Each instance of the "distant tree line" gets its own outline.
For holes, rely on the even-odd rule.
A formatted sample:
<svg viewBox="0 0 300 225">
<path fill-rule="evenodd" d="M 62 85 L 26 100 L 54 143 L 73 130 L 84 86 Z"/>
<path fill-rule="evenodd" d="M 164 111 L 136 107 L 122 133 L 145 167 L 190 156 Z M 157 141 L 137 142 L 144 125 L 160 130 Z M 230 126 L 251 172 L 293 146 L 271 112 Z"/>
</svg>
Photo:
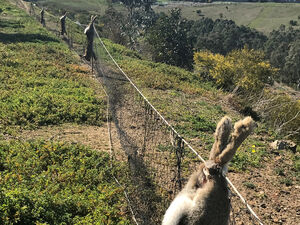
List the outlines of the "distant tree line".
<svg viewBox="0 0 300 225">
<path fill-rule="evenodd" d="M 160 14 L 157 20 L 148 31 L 146 37 L 149 43 L 153 48 L 153 60 L 187 68 L 189 69 L 193 67 L 193 55 L 195 51 L 204 50 L 208 50 L 213 53 L 217 54 L 221 54 L 225 56 L 234 50 L 238 49 L 242 49 L 246 46 L 247 48 L 262 51 L 265 55 L 265 59 L 270 61 L 271 65 L 279 69 L 278 74 L 274 79 L 280 82 L 283 82 L 291 86 L 299 88 L 300 82 L 300 31 L 291 27 L 287 28 L 283 25 L 277 30 L 274 30 L 268 37 L 262 33 L 248 27 L 236 25 L 234 21 L 221 19 L 213 20 L 209 18 L 202 18 L 196 21 L 190 21 L 181 17 L 180 10 L 177 9 L 172 11 L 170 15 Z"/>
<path fill-rule="evenodd" d="M 295 87 L 299 88 L 300 82 L 300 30 L 297 30 L 290 27 L 287 30 L 284 25 L 280 25 L 282 26 L 277 30 L 272 31 L 264 45 L 264 49 L 266 56 L 269 60 L 272 65 L 280 69 L 280 73 L 277 79 L 280 81 Z"/>
<path fill-rule="evenodd" d="M 170 14 L 162 13 L 157 14 L 152 10 L 150 1 L 121 0 L 128 10 L 128 16 L 116 11 L 111 4 L 102 19 L 104 25 L 102 33 L 117 43 L 124 44 L 141 51 L 141 46 L 149 45 L 146 49 L 147 55 L 151 54 L 153 60 L 157 62 L 162 62 L 192 70 L 194 65 L 193 57 L 195 52 L 202 50 L 207 50 L 215 54 L 220 54 L 225 56 L 234 50 L 246 48 L 263 51 L 266 60 L 270 62 L 272 66 L 279 69 L 278 76 L 274 77 L 278 81 L 283 82 L 294 87 L 300 86 L 300 30 L 293 29 L 291 25 L 288 29 L 283 24 L 278 30 L 274 30 L 268 37 L 262 33 L 254 29 L 243 26 L 239 26 L 232 20 L 221 19 L 213 20 L 209 18 L 202 17 L 196 21 L 186 19 L 182 17 L 180 9 L 174 9 L 170 11 Z"/>
<path fill-rule="evenodd" d="M 195 2 L 211 3 L 214 2 L 270 2 L 287 3 L 300 3 L 300 0 L 176 0 L 174 1 L 178 1 Z"/>
</svg>

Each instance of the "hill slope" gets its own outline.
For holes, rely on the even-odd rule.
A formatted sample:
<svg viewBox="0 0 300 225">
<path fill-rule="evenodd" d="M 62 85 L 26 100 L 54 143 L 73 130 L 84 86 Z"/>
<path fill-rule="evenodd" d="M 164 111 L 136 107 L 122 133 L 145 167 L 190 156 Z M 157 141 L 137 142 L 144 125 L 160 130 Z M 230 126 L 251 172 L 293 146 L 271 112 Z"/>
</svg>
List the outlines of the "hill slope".
<svg viewBox="0 0 300 225">
<path fill-rule="evenodd" d="M 223 115 L 228 114 L 236 120 L 243 116 L 232 109 L 231 105 L 226 100 L 226 94 L 218 90 L 208 83 L 204 82 L 194 74 L 178 68 L 166 65 L 143 60 L 134 52 L 129 50 L 122 46 L 114 44 L 109 41 L 105 41 L 106 45 L 122 67 L 138 85 L 153 103 L 164 115 L 193 145 L 203 156 L 207 155 L 212 143 L 212 138 L 216 123 Z M 259 124 L 259 128 L 256 132 L 239 150 L 231 166 L 232 171 L 229 176 L 247 198 L 256 211 L 266 224 L 282 223 L 293 224 L 297 221 L 297 203 L 291 203 L 288 199 L 297 199 L 299 183 L 299 153 L 294 154 L 288 151 L 274 151 L 269 148 L 268 144 L 273 138 L 269 129 L 263 124 Z M 135 124 L 130 124 L 132 130 L 136 129 Z"/>
<path fill-rule="evenodd" d="M 249 3 L 215 2 L 210 4 L 204 3 L 185 2 L 167 1 L 163 1 L 163 4 L 156 4 L 152 6 L 155 12 L 164 12 L 168 13 L 169 10 L 176 7 L 181 9 L 183 16 L 189 19 L 196 20 L 200 18 L 197 11 L 201 10 L 200 14 L 206 17 L 214 19 L 220 18 L 233 20 L 238 25 L 248 26 L 266 34 L 270 33 L 273 29 L 278 29 L 282 23 L 288 27 L 290 20 L 298 21 L 298 25 L 295 28 L 299 27 L 300 23 L 298 19 L 300 7 L 300 4 L 294 3 L 256 3 L 258 2 Z M 69 11 L 73 15 L 77 14 L 76 18 L 88 18 L 87 14 L 88 12 L 103 15 L 108 4 L 104 1 L 89 0 L 85 1 L 73 1 L 69 0 L 61 2 L 62 1 L 52 0 L 48 1 L 38 0 L 37 2 L 48 9 L 61 14 L 65 10 Z M 121 4 L 114 4 L 114 7 L 120 11 L 127 12 Z"/>
<path fill-rule="evenodd" d="M 125 172 L 126 168 L 119 164 L 114 164 L 114 169 L 111 169 L 110 156 L 107 152 L 108 146 L 106 127 L 100 127 L 106 119 L 106 96 L 97 83 L 92 80 L 90 70 L 87 66 L 80 63 L 78 58 L 65 44 L 22 11 L 11 5 L 5 0 L 0 0 L 0 115 L 0 224 L 78 224 L 86 223 L 93 224 L 97 222 L 104 224 L 130 224 L 122 189 L 115 181 L 112 175 L 120 171 Z M 93 147 L 88 139 L 100 138 L 100 145 L 93 140 Z M 98 152 L 81 144 L 85 144 L 102 151 Z M 76 136 L 79 132 L 80 137 Z"/>
<path fill-rule="evenodd" d="M 199 18 L 196 10 L 201 10 L 201 14 L 205 16 L 213 19 L 217 19 L 221 17 L 224 19 L 229 19 L 235 21 L 239 25 L 245 25 L 267 34 L 273 30 L 278 29 L 281 24 L 288 26 L 290 20 L 294 20 L 299 22 L 298 17 L 299 16 L 300 4 L 280 3 L 226 3 L 218 2 L 209 4 L 197 3 L 183 3 L 169 2 L 162 6 L 154 6 L 155 12 L 166 12 L 172 8 L 177 7 L 182 9 L 183 16 L 189 19 L 193 19 L 195 20 Z"/>
</svg>

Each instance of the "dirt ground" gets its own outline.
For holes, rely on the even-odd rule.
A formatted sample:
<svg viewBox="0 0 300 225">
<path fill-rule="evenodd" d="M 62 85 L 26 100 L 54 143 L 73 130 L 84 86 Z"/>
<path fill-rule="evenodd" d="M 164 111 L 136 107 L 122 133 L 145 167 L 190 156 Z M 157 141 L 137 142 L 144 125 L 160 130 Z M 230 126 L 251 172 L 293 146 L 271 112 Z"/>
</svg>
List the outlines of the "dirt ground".
<svg viewBox="0 0 300 225">
<path fill-rule="evenodd" d="M 106 123 L 102 127 L 94 126 L 83 125 L 69 124 L 65 124 L 58 126 L 53 126 L 43 127 L 39 129 L 35 130 L 25 130 L 21 132 L 18 136 L 19 139 L 28 140 L 38 140 L 61 141 L 68 143 L 75 144 L 79 144 L 88 146 L 96 150 L 109 152 L 110 150 L 108 131 Z"/>
<path fill-rule="evenodd" d="M 296 225 L 300 224 L 300 188 L 299 181 L 292 177 L 290 182 L 284 182 L 285 179 L 293 169 L 292 155 L 300 153 L 293 153 L 289 150 L 275 151 L 268 150 L 270 153 L 262 164 L 261 168 L 251 168 L 247 171 L 242 173 L 229 172 L 228 177 L 246 199 L 253 209 L 262 220 L 264 224 L 277 224 Z M 60 126 L 45 127 L 34 131 L 23 131 L 19 137 L 23 139 L 44 139 L 58 141 L 63 141 L 71 143 L 77 143 L 87 145 L 96 150 L 103 151 L 110 151 L 109 135 L 111 135 L 113 142 L 113 147 L 115 153 L 126 152 L 126 145 L 124 133 L 120 133 L 120 127 L 118 120 L 122 119 L 123 126 L 122 129 L 126 129 L 129 133 L 134 133 L 140 125 L 126 119 L 126 112 L 128 109 L 128 105 L 121 104 L 117 101 L 114 101 L 115 106 L 111 108 L 115 116 L 112 121 L 111 126 L 111 134 L 109 134 L 106 123 L 102 127 L 68 124 Z M 117 86 L 112 84 L 113 80 L 108 77 L 104 82 L 112 93 L 117 90 Z M 239 219 L 235 224 L 250 224 L 249 222 Z M 126 154 L 118 154 L 120 160 L 127 160 Z M 234 209 L 235 214 L 239 214 L 239 209 Z M 283 172 L 276 172 L 279 168 L 283 168 Z M 120 93 L 114 93 L 115 97 L 120 96 Z M 116 82 L 123 83 L 122 79 Z"/>
</svg>

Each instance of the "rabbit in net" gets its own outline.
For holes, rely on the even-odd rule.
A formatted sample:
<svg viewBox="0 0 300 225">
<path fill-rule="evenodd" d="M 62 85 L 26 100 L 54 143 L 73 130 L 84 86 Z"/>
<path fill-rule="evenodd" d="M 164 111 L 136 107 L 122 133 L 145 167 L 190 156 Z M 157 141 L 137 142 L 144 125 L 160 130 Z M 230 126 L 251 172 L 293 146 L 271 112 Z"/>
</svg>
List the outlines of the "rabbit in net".
<svg viewBox="0 0 300 225">
<path fill-rule="evenodd" d="M 199 166 L 198 170 L 192 174 L 182 191 L 178 194 L 169 207 L 166 212 L 163 219 L 162 225 L 227 225 L 229 220 L 230 208 L 229 195 L 227 186 L 227 182 L 224 175 L 227 171 L 227 166 L 229 162 L 233 157 L 237 149 L 241 144 L 253 130 L 257 124 L 249 117 L 239 121 L 234 126 L 234 131 L 231 133 L 232 126 L 231 119 L 226 116 L 221 119 L 217 126 L 215 134 L 215 141 L 209 156 L 209 160 Z"/>
</svg>

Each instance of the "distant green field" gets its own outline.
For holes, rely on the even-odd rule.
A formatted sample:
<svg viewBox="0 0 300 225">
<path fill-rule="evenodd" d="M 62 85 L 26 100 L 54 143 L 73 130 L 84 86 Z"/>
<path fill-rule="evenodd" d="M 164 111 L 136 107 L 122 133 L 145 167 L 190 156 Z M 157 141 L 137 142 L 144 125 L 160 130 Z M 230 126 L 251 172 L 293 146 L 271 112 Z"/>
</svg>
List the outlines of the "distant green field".
<svg viewBox="0 0 300 225">
<path fill-rule="evenodd" d="M 48 1 L 42 0 L 38 0 L 37 2 L 43 5 L 55 6 L 58 8 L 64 8 L 77 10 L 92 11 L 97 11 L 102 9 L 104 8 L 100 6 L 107 5 L 106 0 L 67 0 L 63 1 L 59 0 L 46 0 Z"/>
<path fill-rule="evenodd" d="M 63 1 L 59 0 L 37 0 L 37 2 L 36 2 L 39 7 L 43 7 L 48 11 L 52 12 L 54 14 L 61 14 L 65 11 L 69 12 L 69 17 L 73 19 L 77 20 L 83 23 L 86 23 L 88 19 L 89 21 L 90 15 L 104 15 L 106 9 L 107 9 L 108 5 L 107 0 L 67 0 Z M 124 7 L 120 4 L 115 2 L 114 7 L 119 11 L 125 11 Z"/>
<path fill-rule="evenodd" d="M 44 6 L 49 9 L 54 10 L 60 10 L 64 11 L 65 10 L 70 12 L 81 13 L 85 13 L 87 12 L 91 14 L 103 15 L 107 7 L 107 0 L 67 0 L 63 1 L 59 0 L 37 0 L 37 4 Z M 120 4 L 115 4 L 119 9 L 118 5 Z"/>
<path fill-rule="evenodd" d="M 166 0 L 160 0 L 158 4 L 151 7 L 157 12 L 167 12 L 173 8 L 181 8 L 184 17 L 195 20 L 201 17 L 197 14 L 197 10 L 201 9 L 201 14 L 207 17 L 214 19 L 222 18 L 234 20 L 239 25 L 245 25 L 256 29 L 267 34 L 273 30 L 278 28 L 281 24 L 288 25 L 290 20 L 296 20 L 300 25 L 300 21 L 297 16 L 300 16 L 300 4 L 294 3 L 229 3 L 231 2 L 224 3 L 218 2 L 209 4 L 205 3 L 181 2 L 173 2 Z M 103 15 L 107 6 L 107 0 L 67 0 L 63 1 L 57 0 L 38 0 L 37 2 L 49 9 L 62 11 L 66 10 L 71 12 L 85 14 L 98 14 Z M 117 3 L 114 6 L 119 10 L 123 11 L 122 6 Z"/>
<path fill-rule="evenodd" d="M 220 18 L 222 13 L 223 19 L 230 19 L 235 21 L 239 25 L 243 25 L 251 27 L 256 29 L 262 32 L 267 33 L 271 32 L 273 29 L 277 29 L 281 24 L 288 25 L 290 20 L 296 20 L 300 24 L 298 17 L 300 14 L 300 4 L 282 3 L 215 3 L 209 4 L 201 3 L 185 3 L 181 4 L 174 2 L 170 2 L 166 5 L 157 5 L 153 7 L 156 12 L 167 12 L 173 8 L 177 7 L 182 9 L 183 16 L 189 19 L 195 20 L 201 17 L 197 14 L 197 10 L 201 9 L 201 14 L 207 17 L 214 19 Z"/>
</svg>

